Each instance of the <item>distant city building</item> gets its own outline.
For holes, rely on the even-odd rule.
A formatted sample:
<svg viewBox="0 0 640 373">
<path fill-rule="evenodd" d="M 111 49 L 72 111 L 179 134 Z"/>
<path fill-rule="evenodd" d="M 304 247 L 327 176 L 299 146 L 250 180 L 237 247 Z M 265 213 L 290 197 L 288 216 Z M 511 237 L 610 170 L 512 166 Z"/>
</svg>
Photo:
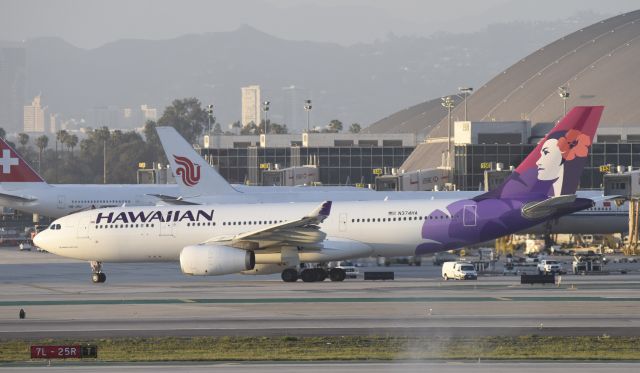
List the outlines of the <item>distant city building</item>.
<svg viewBox="0 0 640 373">
<path fill-rule="evenodd" d="M 23 107 L 26 102 L 26 53 L 24 47 L 16 43 L 0 43 L 0 127 L 4 128 L 7 133 L 18 132 L 23 128 Z"/>
<path fill-rule="evenodd" d="M 49 133 L 55 134 L 57 131 L 57 120 L 58 114 L 51 113 L 49 116 Z"/>
<path fill-rule="evenodd" d="M 261 101 L 260 86 L 256 85 L 241 88 L 242 94 L 242 110 L 241 123 L 243 127 L 247 126 L 248 124 L 253 122 L 254 124 L 259 125 L 261 122 Z"/>
<path fill-rule="evenodd" d="M 301 132 L 306 129 L 306 122 L 303 120 L 304 116 L 303 101 L 307 98 L 308 94 L 305 96 L 305 91 L 294 85 L 282 88 L 284 95 L 283 100 L 284 124 L 286 124 L 290 132 Z"/>
<path fill-rule="evenodd" d="M 23 108 L 23 132 L 31 133 L 32 132 L 45 132 L 45 121 L 44 110 L 41 106 L 41 96 L 37 95 L 33 100 L 31 105 L 25 106 Z"/>
<path fill-rule="evenodd" d="M 147 104 L 139 106 L 142 113 L 143 123 L 141 124 L 147 123 L 145 122 L 149 120 L 156 121 L 157 119 L 157 109 L 155 108 L 149 107 Z"/>
</svg>

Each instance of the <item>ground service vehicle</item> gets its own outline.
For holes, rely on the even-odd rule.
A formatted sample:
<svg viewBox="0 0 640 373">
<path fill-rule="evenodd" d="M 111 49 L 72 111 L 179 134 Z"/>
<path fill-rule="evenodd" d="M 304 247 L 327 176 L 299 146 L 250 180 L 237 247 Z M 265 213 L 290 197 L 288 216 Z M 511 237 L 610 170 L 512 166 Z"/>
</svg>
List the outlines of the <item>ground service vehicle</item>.
<svg viewBox="0 0 640 373">
<path fill-rule="evenodd" d="M 477 273 L 474 266 L 472 264 L 464 262 L 445 262 L 442 266 L 442 276 L 444 280 L 452 279 L 467 280 L 477 280 Z"/>
</svg>

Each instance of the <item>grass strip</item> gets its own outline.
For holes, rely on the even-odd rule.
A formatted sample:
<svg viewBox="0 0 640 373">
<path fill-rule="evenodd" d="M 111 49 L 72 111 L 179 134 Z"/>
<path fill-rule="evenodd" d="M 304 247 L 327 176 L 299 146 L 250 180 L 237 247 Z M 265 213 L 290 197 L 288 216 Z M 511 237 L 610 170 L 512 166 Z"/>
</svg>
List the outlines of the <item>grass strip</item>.
<svg viewBox="0 0 640 373">
<path fill-rule="evenodd" d="M 640 360 L 640 337 L 611 337 L 607 336 L 591 337 L 524 336 L 518 337 L 397 337 L 375 336 L 313 337 L 190 337 L 118 338 L 87 340 L 53 340 L 26 341 L 20 340 L 0 341 L 0 361 L 5 362 L 29 361 L 30 357 L 30 345 L 42 344 L 57 345 L 90 343 L 98 346 L 98 360 L 103 361 L 288 361 L 355 360 L 469 359 L 586 360 Z"/>
</svg>

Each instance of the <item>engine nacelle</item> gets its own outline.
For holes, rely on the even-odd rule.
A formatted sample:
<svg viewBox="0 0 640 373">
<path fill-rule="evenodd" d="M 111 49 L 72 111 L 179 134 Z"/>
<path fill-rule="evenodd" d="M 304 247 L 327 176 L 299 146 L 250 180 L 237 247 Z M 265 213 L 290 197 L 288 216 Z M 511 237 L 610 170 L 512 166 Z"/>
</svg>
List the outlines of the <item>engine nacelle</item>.
<svg viewBox="0 0 640 373">
<path fill-rule="evenodd" d="M 184 247 L 180 254 L 180 264 L 182 272 L 189 275 L 200 275 L 204 276 L 211 275 L 220 275 L 231 274 L 255 268 L 255 255 L 253 251 L 239 249 L 232 247 L 221 245 L 195 245 Z"/>
</svg>

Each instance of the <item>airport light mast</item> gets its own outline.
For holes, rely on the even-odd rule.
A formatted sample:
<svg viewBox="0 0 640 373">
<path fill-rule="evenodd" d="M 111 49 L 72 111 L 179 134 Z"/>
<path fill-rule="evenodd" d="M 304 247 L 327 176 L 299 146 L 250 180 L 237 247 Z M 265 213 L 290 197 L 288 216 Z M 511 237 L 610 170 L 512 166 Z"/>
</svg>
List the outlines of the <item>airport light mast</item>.
<svg viewBox="0 0 640 373">
<path fill-rule="evenodd" d="M 451 123 L 451 111 L 454 106 L 454 102 L 451 96 L 441 97 L 441 105 L 448 110 L 448 130 L 447 153 L 447 161 L 448 177 L 449 175 L 448 182 L 451 183 L 452 181 L 452 173 L 451 158 L 452 154 L 451 147 L 452 132 Z"/>
<path fill-rule="evenodd" d="M 270 101 L 264 101 L 263 103 L 264 121 L 264 130 L 265 136 L 268 132 L 268 114 L 270 103 Z"/>
<path fill-rule="evenodd" d="M 310 113 L 312 109 L 312 104 L 311 106 L 312 101 L 309 99 L 308 99 L 304 101 L 304 109 L 307 113 L 307 133 L 311 132 L 310 131 Z"/>
<path fill-rule="evenodd" d="M 211 123 L 213 116 L 213 105 L 211 104 L 209 104 L 206 110 L 208 118 L 208 130 L 209 140 L 211 137 L 211 133 L 212 129 L 211 127 Z"/>
<path fill-rule="evenodd" d="M 464 96 L 464 121 L 467 121 L 467 97 L 472 93 L 474 89 L 471 87 L 459 87 L 458 89 Z"/>
<path fill-rule="evenodd" d="M 563 117 L 566 116 L 566 102 L 570 96 L 570 94 L 567 86 L 562 86 L 558 88 L 558 94 L 563 101 Z"/>
</svg>

